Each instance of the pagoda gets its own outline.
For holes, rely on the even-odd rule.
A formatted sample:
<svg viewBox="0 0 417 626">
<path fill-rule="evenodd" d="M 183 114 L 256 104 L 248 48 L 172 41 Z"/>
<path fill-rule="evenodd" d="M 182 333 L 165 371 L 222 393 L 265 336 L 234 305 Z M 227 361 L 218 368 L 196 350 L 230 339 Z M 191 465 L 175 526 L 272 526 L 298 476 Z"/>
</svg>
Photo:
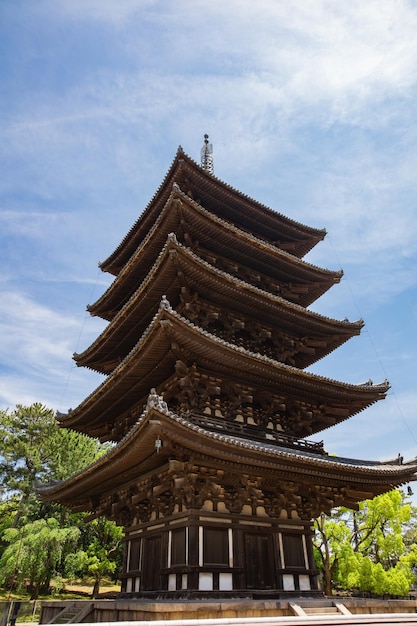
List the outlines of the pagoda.
<svg viewBox="0 0 417 626">
<path fill-rule="evenodd" d="M 340 280 L 343 273 L 320 268 L 302 259 L 326 235 L 325 231 L 305 226 L 266 207 L 220 181 L 213 173 L 210 145 L 206 135 L 201 166 L 179 149 L 158 191 L 115 251 L 100 266 L 115 277 L 113 283 L 88 311 L 108 321 L 107 327 L 85 351 L 74 356 L 76 364 L 106 375 L 105 381 L 74 410 L 58 416 L 61 425 L 116 444 L 104 457 L 66 481 L 38 488 L 40 497 L 88 513 L 89 520 L 103 515 L 125 527 L 125 557 L 122 576 L 122 596 L 144 598 L 284 597 L 293 594 L 320 594 L 311 543 L 313 519 L 339 505 L 357 509 L 358 502 L 388 491 L 414 479 L 417 463 L 360 461 L 327 455 L 321 440 L 313 440 L 320 432 L 349 418 L 385 397 L 390 384 L 349 384 L 310 373 L 304 370 L 360 332 L 364 322 L 331 319 L 306 308 Z"/>
</svg>

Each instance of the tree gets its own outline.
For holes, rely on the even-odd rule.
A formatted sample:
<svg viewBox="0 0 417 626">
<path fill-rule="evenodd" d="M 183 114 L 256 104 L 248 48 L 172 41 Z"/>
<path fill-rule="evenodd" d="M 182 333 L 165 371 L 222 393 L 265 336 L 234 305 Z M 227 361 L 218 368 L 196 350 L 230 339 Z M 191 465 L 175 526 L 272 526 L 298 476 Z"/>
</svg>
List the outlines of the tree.
<svg viewBox="0 0 417 626">
<path fill-rule="evenodd" d="M 355 551 L 367 556 L 375 563 L 381 563 L 384 568 L 393 567 L 397 563 L 405 548 L 403 536 L 404 525 L 410 521 L 412 511 L 411 506 L 404 501 L 404 494 L 397 489 L 377 497 L 372 500 L 367 500 L 360 503 L 358 512 L 351 512 L 349 523 L 353 533 L 352 539 L 355 547 Z"/>
<path fill-rule="evenodd" d="M 41 592 L 45 593 L 49 591 L 51 579 L 56 573 L 57 569 L 67 552 L 75 548 L 80 531 L 77 527 L 61 528 L 58 521 L 53 518 L 43 520 L 39 520 L 26 524 L 21 529 L 9 528 L 4 533 L 4 539 L 8 544 L 0 559 L 0 583 L 10 588 L 19 588 L 26 586 L 31 594 L 31 599 L 36 599 Z"/>
<path fill-rule="evenodd" d="M 1 533 L 0 554 L 1 578 L 6 585 L 13 586 L 27 584 L 33 596 L 50 586 L 52 576 L 62 573 L 64 562 L 69 549 L 74 552 L 82 545 L 89 546 L 93 541 L 89 526 L 82 521 L 79 514 L 73 514 L 67 509 L 57 504 L 38 502 L 34 483 L 65 479 L 93 462 L 110 448 L 109 444 L 101 445 L 97 440 L 76 432 L 60 428 L 52 410 L 37 402 L 28 407 L 19 404 L 14 411 L 0 411 L 0 439 L 2 446 L 0 453 L 0 529 Z M 100 544 L 104 552 L 115 548 L 111 542 Z M 109 538 L 102 534 L 103 542 Z"/>
<path fill-rule="evenodd" d="M 316 561 L 323 574 L 323 579 L 324 591 L 326 595 L 332 595 L 332 579 L 334 579 L 336 571 L 340 566 L 340 564 L 346 564 L 352 559 L 353 550 L 350 541 L 351 535 L 347 526 L 341 523 L 339 519 L 330 519 L 323 514 L 315 523 L 316 537 L 314 544 L 316 557 Z"/>
<path fill-rule="evenodd" d="M 322 516 L 315 523 L 315 538 L 314 543 L 317 563 L 323 574 L 325 595 L 332 595 L 332 584 L 336 584 L 345 589 L 353 589 L 376 594 L 407 595 L 414 578 L 412 568 L 417 565 L 417 549 L 409 548 L 407 552 L 403 536 L 410 522 L 413 511 L 410 505 L 406 503 L 404 494 L 398 489 L 361 503 L 357 512 L 342 508 L 335 511 L 332 518 Z"/>
<path fill-rule="evenodd" d="M 92 536 L 92 541 L 88 546 L 86 551 L 80 550 L 73 554 L 68 554 L 65 561 L 65 570 L 67 575 L 72 576 L 78 575 L 81 576 L 88 575 L 94 577 L 94 585 L 92 593 L 92 599 L 98 595 L 101 581 L 104 576 L 114 574 L 117 568 L 118 564 L 121 542 L 123 535 L 123 530 L 113 522 L 108 520 L 103 517 L 101 517 L 89 523 L 88 528 Z"/>
<path fill-rule="evenodd" d="M 94 461 L 97 457 L 107 450 L 108 446 L 101 445 L 97 440 L 76 432 L 60 428 L 52 410 L 39 403 L 35 403 L 28 407 L 17 405 L 14 411 L 0 411 L 0 439 L 2 443 L 0 469 L 0 489 L 4 497 L 9 498 L 16 494 L 20 500 L 20 505 L 16 513 L 13 526 L 17 527 L 20 518 L 29 515 L 32 507 L 36 509 L 34 489 L 35 482 L 47 482 L 51 480 L 63 480 Z"/>
</svg>

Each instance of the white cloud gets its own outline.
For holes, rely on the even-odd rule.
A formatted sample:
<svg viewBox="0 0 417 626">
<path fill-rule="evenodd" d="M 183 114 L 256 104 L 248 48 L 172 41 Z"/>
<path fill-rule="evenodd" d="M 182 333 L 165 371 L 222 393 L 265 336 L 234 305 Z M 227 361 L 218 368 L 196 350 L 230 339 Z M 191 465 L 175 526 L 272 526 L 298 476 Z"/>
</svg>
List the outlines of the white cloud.
<svg viewBox="0 0 417 626">
<path fill-rule="evenodd" d="M 3 234 L 16 235 L 20 237 L 29 237 L 32 239 L 43 238 L 45 235 L 45 229 L 51 229 L 63 216 L 56 213 L 49 213 L 37 210 L 35 206 L 33 210 L 18 210 L 6 209 L 0 212 L 0 222 Z"/>
<path fill-rule="evenodd" d="M 265 1 L 257 4 L 242 2 L 163 2 L 128 0 L 115 3 L 107 0 L 69 0 L 59 3 L 43 1 L 38 9 L 63 21 L 70 19 L 88 20 L 98 28 L 104 21 L 125 28 L 124 36 L 108 34 L 110 48 L 125 45 L 128 62 L 112 68 L 105 66 L 92 77 L 88 71 L 62 95 L 41 91 L 32 93 L 30 107 L 16 107 L 13 121 L 7 130 L 5 151 L 30 162 L 32 175 L 43 195 L 47 197 L 51 178 L 71 186 L 74 175 L 78 175 L 78 186 L 86 188 L 114 179 L 110 173 L 114 163 L 122 176 L 132 179 L 142 144 L 147 141 L 171 143 L 193 146 L 207 126 L 212 128 L 223 156 L 217 155 L 219 165 L 240 161 L 252 167 L 254 162 L 265 162 L 290 141 L 289 132 L 312 121 L 324 128 L 336 123 L 373 127 L 385 123 L 386 112 L 377 111 L 377 104 L 391 97 L 407 97 L 417 77 L 417 53 L 415 42 L 416 10 L 410 2 L 372 1 L 365 3 L 358 0 L 342 4 L 334 1 L 310 2 Z"/>
<path fill-rule="evenodd" d="M 52 402 L 56 403 L 67 387 L 71 370 L 75 367 L 72 361 L 72 354 L 76 349 L 77 342 L 83 330 L 83 321 L 67 314 L 61 314 L 49 307 L 39 303 L 20 292 L 3 290 L 0 302 L 0 334 L 2 338 L 0 346 L 0 364 L 8 366 L 10 372 L 1 378 L 0 389 L 0 403 L 6 407 L 13 403 L 30 403 L 34 401 Z M 88 328 L 91 338 L 96 335 L 97 328 Z M 84 384 L 90 377 L 87 373 L 84 377 Z"/>
<path fill-rule="evenodd" d="M 144 107 L 157 115 L 164 111 L 168 116 L 188 99 L 193 109 L 204 102 L 211 103 L 211 112 L 217 120 L 229 110 L 245 110 L 247 119 L 255 103 L 258 111 L 273 109 L 278 112 L 278 120 L 301 116 L 320 118 L 325 125 L 337 122 L 372 125 L 375 121 L 363 111 L 386 98 L 407 96 L 409 90 L 417 81 L 417 52 L 415 44 L 417 13 L 415 6 L 404 0 L 394 3 L 390 0 L 353 1 L 342 4 L 334 0 L 289 2 L 272 0 L 254 4 L 241 1 L 227 2 L 178 1 L 173 3 L 127 0 L 115 3 L 104 0 L 72 0 L 59 3 L 47 3 L 42 6 L 64 20 L 70 18 L 87 19 L 99 24 L 104 20 L 125 27 L 126 52 L 132 56 L 126 70 L 116 69 L 120 81 L 102 72 L 103 91 L 109 91 L 110 99 L 119 97 L 119 106 L 112 106 L 111 111 L 121 120 L 132 104 L 138 114 Z M 140 69 L 145 64 L 150 68 L 148 75 Z M 69 119 L 82 113 L 68 113 Z M 162 94 L 163 106 L 157 106 Z M 130 76 L 123 89 L 124 78 Z M 142 105 L 136 101 L 141 95 Z"/>
<path fill-rule="evenodd" d="M 13 354 L 20 363 L 31 364 L 31 367 L 40 368 L 48 367 L 58 358 L 67 358 L 69 353 L 69 346 L 66 337 L 68 329 L 76 327 L 76 321 L 68 316 L 62 316 L 45 306 L 38 304 L 21 293 L 3 291 L 0 306 L 0 315 L 3 340 L 1 346 L 2 357 Z M 61 340 L 56 340 L 59 335 Z M 52 332 L 55 336 L 52 340 Z M 66 334 L 62 333 L 65 328 Z"/>
</svg>

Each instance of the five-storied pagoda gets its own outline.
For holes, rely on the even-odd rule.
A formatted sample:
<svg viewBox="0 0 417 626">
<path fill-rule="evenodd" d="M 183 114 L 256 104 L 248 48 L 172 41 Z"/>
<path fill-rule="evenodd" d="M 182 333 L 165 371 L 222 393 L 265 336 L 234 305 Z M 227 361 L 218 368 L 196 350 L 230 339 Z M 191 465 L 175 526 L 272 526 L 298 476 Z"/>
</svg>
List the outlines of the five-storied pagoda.
<svg viewBox="0 0 417 626">
<path fill-rule="evenodd" d="M 156 194 L 122 242 L 100 268 L 116 277 L 110 287 L 88 310 L 110 322 L 91 347 L 74 356 L 77 364 L 105 374 L 107 379 L 74 410 L 59 416 L 61 425 L 116 444 L 107 455 L 67 481 L 41 488 L 40 497 L 89 513 L 90 519 L 103 515 L 125 527 L 125 558 L 122 579 L 122 595 L 139 598 L 266 597 L 318 593 L 317 573 L 312 554 L 311 520 L 339 505 L 355 508 L 360 500 L 371 498 L 414 479 L 417 463 L 359 461 L 326 455 L 322 442 L 310 441 L 317 433 L 342 422 L 386 396 L 389 384 L 348 384 L 303 371 L 360 332 L 363 322 L 335 321 L 306 308 L 342 278 L 340 273 L 311 265 L 302 259 L 325 235 L 325 231 L 307 227 L 269 209 L 220 181 L 213 174 L 210 145 L 206 135 L 201 167 L 179 148 L 171 167 Z"/>
</svg>

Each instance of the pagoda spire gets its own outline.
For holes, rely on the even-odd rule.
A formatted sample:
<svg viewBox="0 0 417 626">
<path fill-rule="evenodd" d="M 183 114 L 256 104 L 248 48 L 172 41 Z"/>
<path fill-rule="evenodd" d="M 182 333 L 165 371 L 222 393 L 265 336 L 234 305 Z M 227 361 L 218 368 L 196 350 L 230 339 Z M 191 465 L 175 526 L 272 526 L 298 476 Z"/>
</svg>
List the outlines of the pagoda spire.
<svg viewBox="0 0 417 626">
<path fill-rule="evenodd" d="M 212 151 L 213 153 L 212 145 L 209 141 L 209 137 L 207 133 L 204 136 L 204 144 L 201 150 L 201 164 L 202 168 L 210 173 L 210 174 L 214 174 L 213 162 Z"/>
</svg>

